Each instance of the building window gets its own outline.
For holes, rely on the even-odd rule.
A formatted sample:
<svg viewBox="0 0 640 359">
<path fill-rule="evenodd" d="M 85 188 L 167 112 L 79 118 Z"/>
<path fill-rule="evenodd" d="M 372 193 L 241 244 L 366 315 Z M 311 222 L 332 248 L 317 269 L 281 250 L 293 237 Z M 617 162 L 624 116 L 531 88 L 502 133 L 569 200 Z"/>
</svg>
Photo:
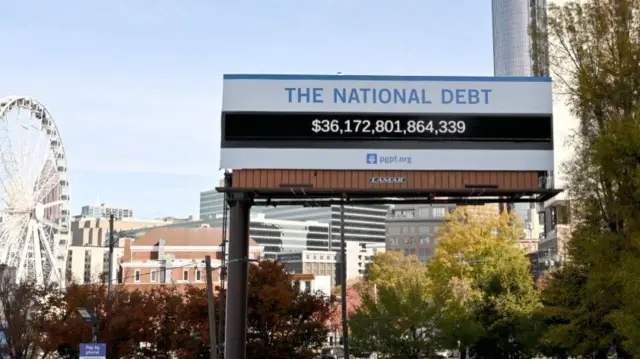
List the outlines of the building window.
<svg viewBox="0 0 640 359">
<path fill-rule="evenodd" d="M 433 211 L 434 218 L 442 218 L 444 217 L 446 212 L 445 208 L 434 208 Z"/>
<path fill-rule="evenodd" d="M 162 283 L 166 282 L 166 268 L 162 268 L 160 271 L 159 276 L 159 282 Z"/>
<path fill-rule="evenodd" d="M 156 282 L 157 280 L 157 272 L 158 271 L 154 270 L 152 271 L 151 272 L 151 282 Z"/>
<path fill-rule="evenodd" d="M 197 268 L 195 273 L 196 277 L 196 281 L 201 281 L 201 271 L 198 269 Z"/>
<path fill-rule="evenodd" d="M 183 279 L 184 281 L 188 281 L 189 277 L 189 273 L 188 269 L 184 269 L 186 270 L 183 270 Z"/>
<path fill-rule="evenodd" d="M 305 292 L 307 293 L 311 293 L 311 281 L 305 281 Z"/>
<path fill-rule="evenodd" d="M 139 283 L 140 281 L 141 274 L 140 276 L 140 270 L 135 269 L 137 270 L 135 270 L 134 278 L 134 282 Z"/>
</svg>

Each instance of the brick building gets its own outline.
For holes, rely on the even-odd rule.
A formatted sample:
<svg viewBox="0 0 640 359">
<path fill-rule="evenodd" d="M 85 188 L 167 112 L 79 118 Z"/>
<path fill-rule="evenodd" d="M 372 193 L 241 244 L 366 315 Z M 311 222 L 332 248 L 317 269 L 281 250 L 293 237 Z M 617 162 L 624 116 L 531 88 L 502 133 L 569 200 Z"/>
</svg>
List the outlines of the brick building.
<svg viewBox="0 0 640 359">
<path fill-rule="evenodd" d="M 138 288 L 156 285 L 191 285 L 205 287 L 206 281 L 204 260 L 206 255 L 211 255 L 212 261 L 214 286 L 220 284 L 219 268 L 221 264 L 222 254 L 220 245 L 222 240 L 222 228 L 168 228 L 164 227 L 151 229 L 143 236 L 135 240 L 127 239 L 124 248 L 124 254 L 118 273 L 120 283 Z M 253 239 L 248 238 L 250 242 L 249 255 L 251 259 L 260 259 L 263 250 Z"/>
</svg>

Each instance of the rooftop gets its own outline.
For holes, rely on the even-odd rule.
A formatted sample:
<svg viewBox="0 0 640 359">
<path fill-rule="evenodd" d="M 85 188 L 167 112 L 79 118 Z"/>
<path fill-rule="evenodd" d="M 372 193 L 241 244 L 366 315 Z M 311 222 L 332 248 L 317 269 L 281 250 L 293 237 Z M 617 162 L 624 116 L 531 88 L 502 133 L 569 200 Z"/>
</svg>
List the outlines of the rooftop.
<svg viewBox="0 0 640 359">
<path fill-rule="evenodd" d="M 220 246 L 222 242 L 222 228 L 183 228 L 161 227 L 151 229 L 144 235 L 134 242 L 133 246 L 153 246 L 158 244 L 160 240 L 164 240 L 166 246 Z M 257 246 L 259 244 L 249 237 L 249 246 Z"/>
</svg>

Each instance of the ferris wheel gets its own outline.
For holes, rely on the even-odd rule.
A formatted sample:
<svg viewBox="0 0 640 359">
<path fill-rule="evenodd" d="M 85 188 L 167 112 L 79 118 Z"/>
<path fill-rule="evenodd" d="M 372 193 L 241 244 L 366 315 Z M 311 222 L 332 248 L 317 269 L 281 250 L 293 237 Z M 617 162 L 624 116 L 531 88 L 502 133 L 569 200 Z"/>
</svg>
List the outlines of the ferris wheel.
<svg viewBox="0 0 640 359">
<path fill-rule="evenodd" d="M 69 206 L 69 180 L 65 153 L 61 137 L 51 115 L 42 104 L 30 97 L 12 96 L 0 100 L 0 263 L 15 268 L 16 282 L 32 281 L 41 284 L 57 283 L 62 286 L 64 282 L 69 236 L 70 211 Z"/>
</svg>

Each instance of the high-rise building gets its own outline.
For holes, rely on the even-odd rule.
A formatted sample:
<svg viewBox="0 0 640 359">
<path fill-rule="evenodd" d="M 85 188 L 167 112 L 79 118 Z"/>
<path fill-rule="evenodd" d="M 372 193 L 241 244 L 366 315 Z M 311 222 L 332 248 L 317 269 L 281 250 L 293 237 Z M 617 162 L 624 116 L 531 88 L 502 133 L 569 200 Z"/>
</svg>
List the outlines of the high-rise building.
<svg viewBox="0 0 640 359">
<path fill-rule="evenodd" d="M 112 213 L 115 218 L 120 220 L 128 218 L 133 218 L 133 213 L 132 209 L 121 208 L 115 207 L 107 204 L 101 203 L 103 204 L 87 205 L 82 207 L 81 212 L 82 216 L 92 217 L 99 218 L 108 218 Z"/>
<path fill-rule="evenodd" d="M 530 36 L 535 33 L 544 34 L 541 27 L 547 4 L 547 0 L 492 0 L 493 43 L 494 69 L 494 76 L 549 76 L 547 44 L 543 36 Z"/>
<path fill-rule="evenodd" d="M 547 0 L 492 0 L 492 16 L 494 71 L 494 76 L 549 76 L 548 44 L 543 35 L 545 31 L 543 22 L 547 4 Z M 532 210 L 536 205 L 532 203 L 517 203 L 509 206 L 524 224 L 528 231 L 533 231 L 538 218 L 531 218 Z M 540 233 L 531 233 L 532 237 L 537 238 Z"/>
</svg>

